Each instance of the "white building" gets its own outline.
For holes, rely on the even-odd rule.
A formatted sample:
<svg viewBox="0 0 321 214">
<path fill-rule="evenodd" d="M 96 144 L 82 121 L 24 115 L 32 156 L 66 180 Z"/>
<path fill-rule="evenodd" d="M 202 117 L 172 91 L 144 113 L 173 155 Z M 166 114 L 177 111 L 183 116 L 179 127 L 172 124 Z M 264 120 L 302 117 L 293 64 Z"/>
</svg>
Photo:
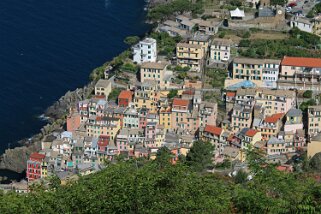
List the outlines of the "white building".
<svg viewBox="0 0 321 214">
<path fill-rule="evenodd" d="M 263 66 L 262 73 L 263 85 L 268 88 L 277 88 L 277 83 L 279 72 L 280 60 L 266 60 Z"/>
<path fill-rule="evenodd" d="M 292 18 L 290 23 L 290 27 L 296 27 L 302 31 L 308 32 L 311 33 L 313 32 L 313 24 L 310 20 L 310 19 L 302 17 L 295 16 L 293 17 Z"/>
<path fill-rule="evenodd" d="M 145 38 L 145 39 L 141 41 L 133 47 L 133 61 L 138 63 L 139 64 L 146 62 L 156 62 L 157 58 L 157 43 L 155 39 L 151 38 Z"/>
<path fill-rule="evenodd" d="M 212 43 L 210 50 L 210 61 L 219 62 L 226 62 L 230 60 L 230 53 L 232 42 L 230 39 L 225 39 L 215 38 Z"/>
</svg>

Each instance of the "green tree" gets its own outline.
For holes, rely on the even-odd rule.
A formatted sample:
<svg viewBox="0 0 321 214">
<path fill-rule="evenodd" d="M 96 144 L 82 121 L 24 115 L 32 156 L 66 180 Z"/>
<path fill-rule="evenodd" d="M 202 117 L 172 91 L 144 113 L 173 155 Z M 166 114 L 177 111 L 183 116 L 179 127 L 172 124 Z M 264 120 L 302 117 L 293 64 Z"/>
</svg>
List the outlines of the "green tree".
<svg viewBox="0 0 321 214">
<path fill-rule="evenodd" d="M 122 90 L 118 88 L 114 88 L 114 90 L 113 88 L 110 94 L 109 93 L 108 100 L 111 101 L 117 101 L 117 99 L 121 91 Z"/>
<path fill-rule="evenodd" d="M 129 36 L 124 39 L 124 43 L 128 44 L 129 45 L 134 45 L 138 43 L 140 39 L 138 36 Z"/>
<path fill-rule="evenodd" d="M 212 165 L 212 161 L 214 149 L 214 147 L 211 143 L 207 142 L 199 141 L 194 142 L 194 143 L 186 157 L 186 164 L 192 169 L 197 172 L 200 172 Z"/>
<path fill-rule="evenodd" d="M 313 92 L 311 90 L 307 90 L 303 93 L 303 97 L 306 98 L 312 98 Z"/>
<path fill-rule="evenodd" d="M 226 34 L 226 33 L 227 32 L 223 31 L 219 33 L 219 38 L 224 38 Z"/>
<path fill-rule="evenodd" d="M 170 100 L 171 99 L 177 96 L 178 92 L 178 90 L 174 89 L 170 90 L 170 91 L 167 96 Z"/>
<path fill-rule="evenodd" d="M 162 169 L 171 164 L 171 160 L 173 155 L 170 150 L 166 147 L 165 146 L 158 149 L 156 157 L 155 162 L 160 169 Z"/>
</svg>

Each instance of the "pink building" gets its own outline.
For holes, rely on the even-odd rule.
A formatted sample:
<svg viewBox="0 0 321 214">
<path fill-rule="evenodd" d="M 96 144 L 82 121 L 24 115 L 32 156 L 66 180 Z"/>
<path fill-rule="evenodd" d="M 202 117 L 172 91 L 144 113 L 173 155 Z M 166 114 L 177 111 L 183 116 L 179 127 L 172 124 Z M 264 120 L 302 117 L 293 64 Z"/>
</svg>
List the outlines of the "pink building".
<svg viewBox="0 0 321 214">
<path fill-rule="evenodd" d="M 284 89 L 288 89 L 293 88 L 301 90 L 314 90 L 321 91 L 321 59 L 319 58 L 292 57 L 285 56 L 281 62 L 280 76 L 278 80 L 278 87 Z"/>
<path fill-rule="evenodd" d="M 174 98 L 172 106 L 172 128 L 175 129 L 180 128 L 184 129 L 187 128 L 187 114 L 189 113 L 190 101 L 191 100 L 187 100 L 176 98 Z"/>
<path fill-rule="evenodd" d="M 74 112 L 70 114 L 67 118 L 67 131 L 73 132 L 74 131 L 78 129 L 81 123 L 81 116 L 78 112 Z"/>
</svg>

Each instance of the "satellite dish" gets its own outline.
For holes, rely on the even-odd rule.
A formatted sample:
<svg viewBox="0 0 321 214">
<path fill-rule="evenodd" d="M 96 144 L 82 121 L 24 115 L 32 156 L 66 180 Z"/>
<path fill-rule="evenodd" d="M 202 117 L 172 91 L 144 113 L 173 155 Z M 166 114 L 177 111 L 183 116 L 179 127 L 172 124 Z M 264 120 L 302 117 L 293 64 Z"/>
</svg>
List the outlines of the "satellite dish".
<svg viewBox="0 0 321 214">
<path fill-rule="evenodd" d="M 281 15 L 282 14 L 282 10 L 278 10 L 278 14 Z"/>
</svg>

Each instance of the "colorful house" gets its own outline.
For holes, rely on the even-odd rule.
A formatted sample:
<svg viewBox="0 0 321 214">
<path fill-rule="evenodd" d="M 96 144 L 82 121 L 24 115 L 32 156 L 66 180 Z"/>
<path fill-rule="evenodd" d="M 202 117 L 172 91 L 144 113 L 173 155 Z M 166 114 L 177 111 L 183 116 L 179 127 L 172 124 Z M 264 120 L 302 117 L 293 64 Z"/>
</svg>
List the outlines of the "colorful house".
<svg viewBox="0 0 321 214">
<path fill-rule="evenodd" d="M 26 176 L 28 180 L 28 182 L 31 181 L 38 179 L 42 177 L 42 163 L 44 162 L 45 156 L 44 154 L 34 153 L 33 152 L 30 156 L 28 161 L 27 162 L 27 169 Z"/>
<path fill-rule="evenodd" d="M 131 91 L 125 90 L 121 91 L 121 92 L 118 97 L 118 106 L 121 107 L 128 107 L 130 102 L 132 102 L 132 95 L 133 95 Z"/>
</svg>

